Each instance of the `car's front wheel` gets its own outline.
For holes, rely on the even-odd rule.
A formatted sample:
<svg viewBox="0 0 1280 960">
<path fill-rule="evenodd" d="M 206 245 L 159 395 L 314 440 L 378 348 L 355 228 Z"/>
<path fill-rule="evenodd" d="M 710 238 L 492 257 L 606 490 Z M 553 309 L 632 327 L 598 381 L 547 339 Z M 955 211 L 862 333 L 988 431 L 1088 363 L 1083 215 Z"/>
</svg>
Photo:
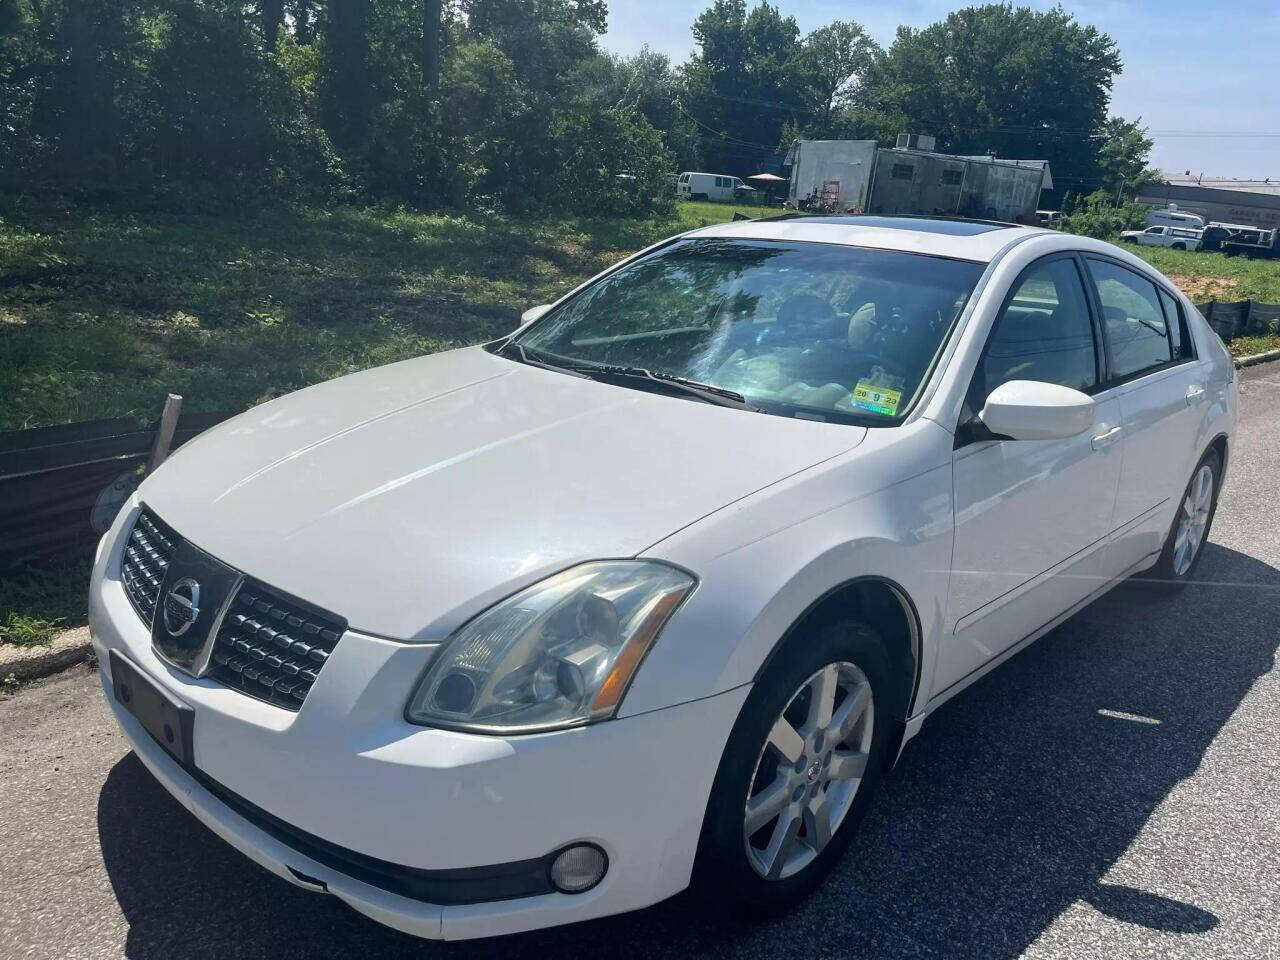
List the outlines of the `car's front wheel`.
<svg viewBox="0 0 1280 960">
<path fill-rule="evenodd" d="M 844 619 L 794 637 L 777 654 L 749 696 L 728 743 L 714 783 L 699 850 L 695 881 L 702 892 L 723 903 L 770 908 L 787 906 L 804 897 L 828 874 L 850 841 L 885 767 L 884 756 L 893 712 L 888 658 L 878 634 L 861 623 Z"/>
</svg>

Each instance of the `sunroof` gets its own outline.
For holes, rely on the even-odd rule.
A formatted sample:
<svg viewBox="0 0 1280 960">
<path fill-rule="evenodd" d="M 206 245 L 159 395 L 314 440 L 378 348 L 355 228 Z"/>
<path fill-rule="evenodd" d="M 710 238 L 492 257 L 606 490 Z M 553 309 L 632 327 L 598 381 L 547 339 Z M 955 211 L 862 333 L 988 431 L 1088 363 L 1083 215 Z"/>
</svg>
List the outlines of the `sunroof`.
<svg viewBox="0 0 1280 960">
<path fill-rule="evenodd" d="M 987 221 L 914 217 L 878 216 L 872 215 L 834 215 L 806 218 L 817 222 L 882 228 L 958 236 L 973 236 L 1004 229 L 1013 228 L 1017 225 Z"/>
</svg>

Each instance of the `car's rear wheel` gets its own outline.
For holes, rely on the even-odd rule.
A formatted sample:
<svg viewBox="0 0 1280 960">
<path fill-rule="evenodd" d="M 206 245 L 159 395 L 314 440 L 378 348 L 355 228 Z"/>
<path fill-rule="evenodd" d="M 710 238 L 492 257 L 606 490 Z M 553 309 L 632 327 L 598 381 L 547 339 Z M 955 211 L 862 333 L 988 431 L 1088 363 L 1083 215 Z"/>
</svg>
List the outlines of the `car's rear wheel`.
<svg viewBox="0 0 1280 960">
<path fill-rule="evenodd" d="M 1171 248 L 1177 250 L 1186 250 L 1186 244 L 1181 242 L 1176 242 L 1171 245 Z"/>
<path fill-rule="evenodd" d="M 1199 462 L 1179 504 L 1172 526 L 1157 564 L 1150 573 L 1151 578 L 1164 585 L 1174 588 L 1180 587 L 1190 580 L 1201 558 L 1216 510 L 1222 465 L 1217 450 L 1210 450 Z"/>
<path fill-rule="evenodd" d="M 694 881 L 703 893 L 724 904 L 770 908 L 787 906 L 806 896 L 830 871 L 850 841 L 882 774 L 893 706 L 889 660 L 879 636 L 864 624 L 845 619 L 793 637 L 774 659 L 749 696 L 724 752 L 706 815 Z"/>
</svg>

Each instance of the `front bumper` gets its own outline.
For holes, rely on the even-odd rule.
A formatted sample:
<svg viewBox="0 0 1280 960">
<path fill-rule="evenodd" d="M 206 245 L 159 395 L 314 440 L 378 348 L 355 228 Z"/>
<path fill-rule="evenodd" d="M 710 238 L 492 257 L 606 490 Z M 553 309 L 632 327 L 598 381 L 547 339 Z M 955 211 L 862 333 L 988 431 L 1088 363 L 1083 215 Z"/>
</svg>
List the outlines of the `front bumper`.
<svg viewBox="0 0 1280 960">
<path fill-rule="evenodd" d="M 522 931 L 637 909 L 668 897 L 688 885 L 709 790 L 725 743 L 747 692 L 746 687 L 691 703 L 569 731 L 505 738 L 423 728 L 406 723 L 401 711 L 434 650 L 429 645 L 397 643 L 348 631 L 297 714 L 252 699 L 209 680 L 196 680 L 168 666 L 151 651 L 149 633 L 131 606 L 118 579 L 118 557 L 101 556 L 90 590 L 91 627 L 108 702 L 139 757 L 165 787 L 205 825 L 266 869 L 303 888 L 326 890 L 376 921 L 429 938 L 458 939 Z M 601 884 L 580 895 L 554 893 L 485 902 L 436 902 L 376 885 L 296 840 L 298 831 L 352 855 L 446 878 L 480 868 L 534 862 L 571 842 L 590 841 L 604 848 L 611 867 Z M 109 665 L 110 650 L 122 652 L 151 681 L 195 710 L 192 771 L 180 766 L 113 697 Z"/>
</svg>

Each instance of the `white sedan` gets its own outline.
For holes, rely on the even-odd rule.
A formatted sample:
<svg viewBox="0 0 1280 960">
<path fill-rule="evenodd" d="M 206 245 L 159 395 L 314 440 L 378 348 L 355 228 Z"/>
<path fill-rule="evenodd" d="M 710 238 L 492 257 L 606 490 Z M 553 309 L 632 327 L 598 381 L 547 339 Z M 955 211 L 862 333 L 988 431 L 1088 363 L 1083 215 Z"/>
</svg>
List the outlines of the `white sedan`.
<svg viewBox="0 0 1280 960">
<path fill-rule="evenodd" d="M 507 339 L 351 375 L 266 403 L 196 438 L 147 479 L 101 543 L 91 586 L 91 627 L 110 708 L 144 764 L 201 822 L 270 871 L 409 933 L 447 940 L 513 932 L 633 910 L 695 885 L 708 898 L 773 908 L 812 891 L 844 853 L 878 783 L 936 707 L 1126 577 L 1141 572 L 1172 588 L 1194 576 L 1230 457 L 1238 388 L 1227 352 L 1191 303 L 1150 265 L 1106 243 L 1044 230 L 969 221 L 864 216 L 744 221 L 697 230 L 645 250 L 542 309 Z"/>
</svg>

